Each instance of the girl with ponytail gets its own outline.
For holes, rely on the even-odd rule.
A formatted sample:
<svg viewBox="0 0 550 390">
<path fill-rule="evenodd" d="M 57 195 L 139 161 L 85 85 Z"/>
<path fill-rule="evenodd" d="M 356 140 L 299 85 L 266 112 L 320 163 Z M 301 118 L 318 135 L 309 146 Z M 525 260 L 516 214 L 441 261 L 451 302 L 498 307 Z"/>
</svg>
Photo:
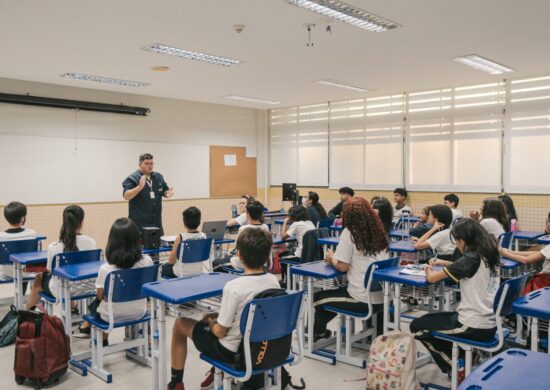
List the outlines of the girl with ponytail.
<svg viewBox="0 0 550 390">
<path fill-rule="evenodd" d="M 47 271 L 41 274 L 37 274 L 27 304 L 27 308 L 31 308 L 38 304 L 40 300 L 39 292 L 44 291 L 50 295 L 55 296 L 54 282 L 52 276 L 52 265 L 55 255 L 65 252 L 72 252 L 98 249 L 95 240 L 81 233 L 85 214 L 83 209 L 77 205 L 70 205 L 65 208 L 63 212 L 63 217 L 62 226 L 60 230 L 59 240 L 48 245 L 47 267 Z"/>
<path fill-rule="evenodd" d="M 315 192 L 309 190 L 306 200 L 306 209 L 310 219 L 316 227 L 319 221 L 328 218 L 327 213 L 323 206 L 319 202 L 319 195 Z"/>
<path fill-rule="evenodd" d="M 427 314 L 412 321 L 410 325 L 411 333 L 426 346 L 437 364 L 443 372 L 448 373 L 451 369 L 450 363 L 452 356 L 452 343 L 432 336 L 433 331 L 452 334 L 458 337 L 482 342 L 491 340 L 496 332 L 496 321 L 493 309 L 493 303 L 500 283 L 499 274 L 500 257 L 496 239 L 477 221 L 469 218 L 465 218 L 455 224 L 451 230 L 451 236 L 462 257 L 453 262 L 433 259 L 426 267 L 427 281 L 435 283 L 448 278 L 460 284 L 461 301 L 456 312 L 444 312 Z M 445 268 L 438 270 L 431 267 L 440 266 Z"/>
</svg>

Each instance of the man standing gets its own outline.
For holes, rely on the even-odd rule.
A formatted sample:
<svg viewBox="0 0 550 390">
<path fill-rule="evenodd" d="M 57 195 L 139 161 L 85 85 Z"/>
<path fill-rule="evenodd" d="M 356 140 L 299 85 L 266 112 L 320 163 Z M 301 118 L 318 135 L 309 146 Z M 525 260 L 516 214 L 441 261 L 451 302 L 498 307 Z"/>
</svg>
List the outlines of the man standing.
<svg viewBox="0 0 550 390">
<path fill-rule="evenodd" d="M 123 188 L 123 195 L 124 199 L 129 201 L 129 218 L 133 220 L 138 226 L 141 229 L 145 227 L 159 227 L 161 235 L 164 235 L 162 224 L 162 197 L 171 198 L 174 194 L 173 188 L 169 188 L 162 175 L 153 171 L 154 164 L 152 154 L 146 153 L 139 156 L 139 169 L 127 177 L 122 184 Z"/>
</svg>

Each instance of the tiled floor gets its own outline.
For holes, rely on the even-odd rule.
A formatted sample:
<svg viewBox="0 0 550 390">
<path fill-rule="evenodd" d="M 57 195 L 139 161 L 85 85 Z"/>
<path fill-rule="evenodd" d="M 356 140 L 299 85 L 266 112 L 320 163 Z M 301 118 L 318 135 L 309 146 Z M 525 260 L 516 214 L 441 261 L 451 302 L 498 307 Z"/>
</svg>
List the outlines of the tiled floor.
<svg viewBox="0 0 550 390">
<path fill-rule="evenodd" d="M 91 374 L 84 378 L 70 370 L 56 388 L 63 390 L 135 389 L 150 389 L 152 377 L 150 368 L 141 366 L 125 358 L 122 352 L 106 357 L 106 368 L 113 373 L 113 384 L 107 384 Z M 288 369 L 294 378 L 303 377 L 306 383 L 307 389 L 365 389 L 365 370 L 342 363 L 338 363 L 334 366 L 306 358 L 299 364 Z M 13 372 L 14 346 L 0 348 L 0 389 L 5 390 L 30 388 L 30 386 L 19 386 L 15 383 Z M 200 389 L 199 385 L 209 367 L 208 365 L 199 359 L 197 351 L 191 345 L 185 373 L 185 383 L 188 390 Z M 449 385 L 446 376 L 441 374 L 433 363 L 417 370 L 419 381 L 434 383 L 441 385 Z M 9 295 L 12 291 L 10 286 L 0 286 L 0 297 Z M 89 340 L 78 340 L 76 344 L 77 350 L 82 350 L 89 345 Z M 118 330 L 111 336 L 111 340 L 121 340 L 123 336 L 123 330 Z M 8 306 L 0 306 L 0 313 L 1 317 L 8 310 Z M 170 331 L 174 318 L 168 317 L 168 329 Z"/>
</svg>

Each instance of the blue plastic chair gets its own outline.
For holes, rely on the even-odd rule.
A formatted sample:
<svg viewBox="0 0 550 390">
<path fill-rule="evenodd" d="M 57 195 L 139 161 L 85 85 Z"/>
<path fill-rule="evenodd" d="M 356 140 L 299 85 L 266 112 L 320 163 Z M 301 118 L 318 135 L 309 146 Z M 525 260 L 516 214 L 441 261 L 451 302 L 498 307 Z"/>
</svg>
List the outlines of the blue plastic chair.
<svg viewBox="0 0 550 390">
<path fill-rule="evenodd" d="M 241 316 L 240 327 L 245 356 L 245 370 L 238 370 L 231 364 L 216 360 L 204 354 L 199 355 L 201 359 L 213 365 L 216 371 L 214 389 L 221 389 L 221 372 L 223 372 L 223 390 L 230 390 L 233 381 L 246 382 L 253 375 L 264 374 L 265 388 L 281 388 L 281 372 L 280 367 L 286 364 L 297 364 L 302 357 L 303 345 L 302 325 L 303 319 L 303 291 L 290 292 L 286 295 L 252 300 L 244 308 Z M 289 350 L 289 357 L 284 361 L 273 367 L 255 368 L 252 360 L 250 343 L 274 340 L 291 334 L 295 329 L 298 333 L 298 359 Z M 268 386 L 273 371 L 273 387 Z"/>
<path fill-rule="evenodd" d="M 339 321 L 336 338 L 336 354 L 339 361 L 344 361 L 348 363 L 362 368 L 366 368 L 366 360 L 352 355 L 352 344 L 359 340 L 365 340 L 368 336 L 376 337 L 376 322 L 373 320 L 372 328 L 367 329 L 366 321 L 372 318 L 373 312 L 372 304 L 369 295 L 366 303 L 368 306 L 368 313 L 348 311 L 327 304 L 321 307 L 326 310 L 337 314 Z M 375 262 L 369 265 L 365 274 L 364 285 L 366 290 L 372 292 L 381 291 L 382 287 L 380 283 L 373 280 L 373 274 L 375 270 L 398 267 L 400 258 L 396 257 L 385 260 Z M 363 331 L 354 333 L 352 325 L 354 319 L 360 319 L 363 323 Z M 345 347 L 344 352 L 342 352 L 342 340 L 344 341 Z"/>
<path fill-rule="evenodd" d="M 507 232 L 500 234 L 497 241 L 498 241 L 500 247 L 507 249 L 511 249 L 511 245 L 512 247 L 514 233 L 512 232 Z"/>
<path fill-rule="evenodd" d="M 334 218 L 326 218 L 328 219 L 323 219 L 318 222 L 318 224 L 317 228 L 327 228 L 327 229 L 332 226 L 333 226 L 334 222 Z"/>
<path fill-rule="evenodd" d="M 150 365 L 148 346 L 148 330 L 150 319 L 149 311 L 140 318 L 122 322 L 114 322 L 113 303 L 122 303 L 145 299 L 146 297 L 142 292 L 142 285 L 158 281 L 159 265 L 145 267 L 119 270 L 109 273 L 104 285 L 104 304 L 108 305 L 109 321 L 105 321 L 93 315 L 85 315 L 84 319 L 90 323 L 92 340 L 92 361 L 87 363 L 89 371 L 109 384 L 112 380 L 112 374 L 104 369 L 104 356 L 110 354 L 124 350 L 128 351 L 126 355 L 144 364 Z M 122 327 L 130 327 L 131 340 L 126 340 L 121 343 L 104 347 L 102 333 L 110 333 L 113 329 Z"/>
<path fill-rule="evenodd" d="M 205 238 L 207 239 L 187 240 L 181 241 L 178 247 L 177 252 L 177 261 L 188 264 L 194 263 L 203 262 L 208 260 L 210 262 L 209 266 L 212 270 L 211 257 L 211 253 L 213 253 L 213 238 Z"/>
<path fill-rule="evenodd" d="M 13 263 L 9 259 L 10 255 L 19 253 L 34 252 L 40 250 L 40 240 L 36 239 L 28 239 L 8 241 L 0 241 L 0 265 L 9 266 L 13 267 Z M 0 284 L 11 283 L 13 282 L 13 278 L 9 275 L 0 275 Z M 23 280 L 32 280 L 34 277 L 28 277 Z"/>
<path fill-rule="evenodd" d="M 496 319 L 497 331 L 493 339 L 485 342 L 475 341 L 454 336 L 441 332 L 432 332 L 432 335 L 440 339 L 449 341 L 453 343 L 452 352 L 452 366 L 451 389 L 454 390 L 457 388 L 459 346 L 466 352 L 465 367 L 465 375 L 469 376 L 472 366 L 472 352 L 474 348 L 492 353 L 498 351 L 502 348 L 505 338 L 510 334 L 509 330 L 503 328 L 503 318 L 512 313 L 512 306 L 514 302 L 521 294 L 527 280 L 528 274 L 523 275 L 512 279 L 507 280 L 500 285 L 494 300 L 493 309 Z"/>
</svg>

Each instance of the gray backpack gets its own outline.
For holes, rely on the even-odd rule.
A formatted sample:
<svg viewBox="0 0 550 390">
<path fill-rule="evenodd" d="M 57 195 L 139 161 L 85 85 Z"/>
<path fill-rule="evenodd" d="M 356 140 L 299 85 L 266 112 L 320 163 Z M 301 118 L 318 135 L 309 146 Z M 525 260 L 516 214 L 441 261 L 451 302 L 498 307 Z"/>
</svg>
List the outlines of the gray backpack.
<svg viewBox="0 0 550 390">
<path fill-rule="evenodd" d="M 17 309 L 12 304 L 10 310 L 0 322 L 0 347 L 7 346 L 15 342 L 17 334 L 18 328 Z"/>
</svg>

